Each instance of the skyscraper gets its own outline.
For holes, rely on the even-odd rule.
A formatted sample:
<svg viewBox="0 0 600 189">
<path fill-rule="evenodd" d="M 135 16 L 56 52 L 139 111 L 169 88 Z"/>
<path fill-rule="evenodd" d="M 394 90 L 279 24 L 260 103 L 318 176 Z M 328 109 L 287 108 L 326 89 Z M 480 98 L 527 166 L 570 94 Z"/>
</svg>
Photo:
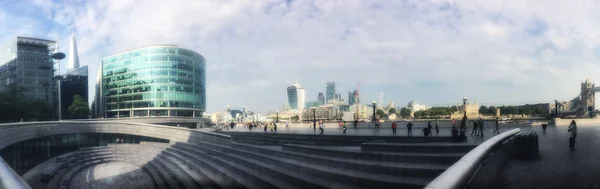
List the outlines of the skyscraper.
<svg viewBox="0 0 600 189">
<path fill-rule="evenodd" d="M 327 82 L 326 85 L 326 96 L 325 103 L 329 103 L 330 100 L 335 100 L 336 95 L 335 86 L 335 82 Z"/>
<path fill-rule="evenodd" d="M 355 90 L 352 92 L 348 92 L 348 104 L 351 105 L 355 105 L 353 104 L 357 103 L 357 98 L 356 100 L 357 96 L 356 98 L 357 94 L 357 91 Z"/>
<path fill-rule="evenodd" d="M 86 66 L 79 67 L 79 60 L 77 50 L 76 40 L 74 35 L 71 35 L 70 46 L 67 56 L 69 56 L 68 63 L 68 68 L 67 72 L 63 75 L 63 79 L 61 81 L 61 113 L 63 119 L 80 119 L 89 118 L 86 116 L 72 116 L 68 111 L 68 107 L 73 103 L 75 95 L 80 95 L 86 103 L 89 103 L 88 94 L 88 67 Z"/>
<path fill-rule="evenodd" d="M 286 94 L 287 92 L 287 98 L 288 106 L 290 110 L 303 110 L 305 105 L 305 92 L 303 88 L 297 82 L 287 87 Z"/>
<path fill-rule="evenodd" d="M 325 104 L 325 98 L 322 92 L 319 92 L 318 95 L 318 100 L 317 101 L 322 103 L 320 104 Z"/>
<path fill-rule="evenodd" d="M 23 93 L 26 99 L 32 100 L 41 99 L 50 104 L 54 100 L 53 88 L 56 83 L 53 78 L 54 74 L 53 63 L 51 56 L 56 51 L 56 41 L 19 36 L 0 46 L 0 91 L 4 91 L 8 90 L 10 86 L 15 86 L 27 90 Z"/>
</svg>

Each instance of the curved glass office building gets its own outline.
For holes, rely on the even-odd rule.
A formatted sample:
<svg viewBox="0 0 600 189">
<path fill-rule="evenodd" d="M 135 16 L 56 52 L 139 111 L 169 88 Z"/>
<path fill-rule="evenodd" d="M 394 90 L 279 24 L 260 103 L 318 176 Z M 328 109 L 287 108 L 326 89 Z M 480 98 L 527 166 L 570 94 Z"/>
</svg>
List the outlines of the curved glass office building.
<svg viewBox="0 0 600 189">
<path fill-rule="evenodd" d="M 102 59 L 102 74 L 100 91 L 101 97 L 98 101 L 103 103 L 102 110 L 103 117 L 109 118 L 128 117 L 160 117 L 164 116 L 173 117 L 179 116 L 190 117 L 202 117 L 206 103 L 205 58 L 198 53 L 172 45 L 156 45 L 125 51 Z"/>
</svg>

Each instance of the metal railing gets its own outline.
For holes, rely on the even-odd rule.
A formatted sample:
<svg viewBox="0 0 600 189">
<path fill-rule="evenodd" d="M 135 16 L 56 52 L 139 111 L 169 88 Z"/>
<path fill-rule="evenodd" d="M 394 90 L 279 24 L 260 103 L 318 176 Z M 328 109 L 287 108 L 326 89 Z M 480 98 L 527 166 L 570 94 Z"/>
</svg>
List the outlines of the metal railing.
<svg viewBox="0 0 600 189">
<path fill-rule="evenodd" d="M 475 180 L 486 177 L 476 175 L 482 170 L 487 170 L 486 163 L 488 159 L 493 157 L 501 159 L 494 161 L 500 161 L 503 163 L 491 163 L 496 172 L 507 158 L 510 151 L 506 149 L 513 146 L 506 142 L 510 141 L 515 135 L 521 131 L 521 130 L 517 128 L 500 134 L 487 140 L 479 145 L 464 156 L 445 171 L 428 184 L 424 189 L 456 189 L 467 188 L 474 182 L 480 182 Z M 501 156 L 493 156 L 497 152 Z M 491 174 L 486 172 L 481 174 Z"/>
<path fill-rule="evenodd" d="M 0 159 L 0 189 L 28 189 L 32 188 L 14 171 L 1 157 Z"/>
</svg>

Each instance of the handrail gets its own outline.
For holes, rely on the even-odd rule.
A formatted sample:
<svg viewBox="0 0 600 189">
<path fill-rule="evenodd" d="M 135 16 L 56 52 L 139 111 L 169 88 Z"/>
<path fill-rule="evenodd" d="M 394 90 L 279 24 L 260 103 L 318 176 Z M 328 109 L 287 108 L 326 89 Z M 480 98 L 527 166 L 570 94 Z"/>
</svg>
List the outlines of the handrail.
<svg viewBox="0 0 600 189">
<path fill-rule="evenodd" d="M 496 146 L 501 144 L 512 137 L 516 134 L 521 131 L 519 128 L 517 128 L 502 133 L 485 141 L 469 152 L 465 155 L 459 160 L 437 177 L 426 186 L 425 189 L 452 189 L 465 188 L 471 178 L 480 165 L 481 165 Z"/>
<path fill-rule="evenodd" d="M 31 189 L 31 187 L 13 170 L 1 157 L 0 160 L 0 188 L 5 189 Z"/>
</svg>

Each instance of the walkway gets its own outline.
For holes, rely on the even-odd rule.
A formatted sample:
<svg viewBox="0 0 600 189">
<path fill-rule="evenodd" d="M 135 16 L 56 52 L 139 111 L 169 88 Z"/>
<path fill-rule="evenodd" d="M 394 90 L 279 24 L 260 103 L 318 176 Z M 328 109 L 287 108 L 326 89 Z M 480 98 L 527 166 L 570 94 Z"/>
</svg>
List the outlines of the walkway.
<svg viewBox="0 0 600 189">
<path fill-rule="evenodd" d="M 568 136 L 567 127 L 562 127 L 548 127 L 546 132 L 536 129 L 539 139 L 539 144 L 541 159 L 536 161 L 528 161 L 510 160 L 503 168 L 498 176 L 493 188 L 519 189 L 542 188 L 546 189 L 553 188 L 600 188 L 600 156 L 600 127 L 590 126 L 578 126 L 579 130 L 575 150 L 571 151 L 568 146 Z"/>
</svg>

